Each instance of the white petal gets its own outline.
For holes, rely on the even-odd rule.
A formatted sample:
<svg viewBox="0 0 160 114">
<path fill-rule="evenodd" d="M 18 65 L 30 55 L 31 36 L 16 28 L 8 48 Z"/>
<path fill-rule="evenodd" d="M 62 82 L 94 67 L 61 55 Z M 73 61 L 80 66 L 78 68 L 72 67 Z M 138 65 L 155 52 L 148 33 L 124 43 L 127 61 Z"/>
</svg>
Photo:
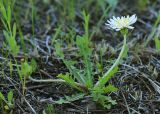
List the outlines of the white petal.
<svg viewBox="0 0 160 114">
<path fill-rule="evenodd" d="M 120 17 L 117 17 L 118 22 L 120 19 Z"/>
<path fill-rule="evenodd" d="M 116 16 L 113 16 L 114 21 L 116 21 L 118 20 L 114 17 Z"/>
<path fill-rule="evenodd" d="M 130 25 L 135 23 L 137 20 L 137 18 L 135 14 L 133 15 L 129 18 L 129 21 Z"/>
<path fill-rule="evenodd" d="M 111 24 L 111 21 L 109 20 L 106 21 L 110 24 Z"/>
<path fill-rule="evenodd" d="M 120 31 L 122 29 L 115 29 L 116 31 Z"/>
<path fill-rule="evenodd" d="M 133 29 L 135 28 L 131 26 L 129 26 L 126 28 Z"/>
</svg>

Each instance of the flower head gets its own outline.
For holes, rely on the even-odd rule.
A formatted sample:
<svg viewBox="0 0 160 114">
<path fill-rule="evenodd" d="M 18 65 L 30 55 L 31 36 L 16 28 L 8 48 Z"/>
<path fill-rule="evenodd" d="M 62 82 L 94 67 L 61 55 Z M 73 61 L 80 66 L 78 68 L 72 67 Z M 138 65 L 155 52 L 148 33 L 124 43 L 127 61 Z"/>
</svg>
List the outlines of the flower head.
<svg viewBox="0 0 160 114">
<path fill-rule="evenodd" d="M 113 15 L 113 18 L 107 21 L 108 23 L 105 24 L 110 27 L 110 28 L 115 30 L 118 31 L 119 31 L 125 28 L 132 29 L 134 29 L 133 25 L 132 27 L 131 25 L 135 23 L 137 21 L 137 17 L 135 14 L 130 17 L 131 16 L 125 16 L 127 17 L 123 16 L 121 18 L 119 17 L 115 18 Z"/>
</svg>

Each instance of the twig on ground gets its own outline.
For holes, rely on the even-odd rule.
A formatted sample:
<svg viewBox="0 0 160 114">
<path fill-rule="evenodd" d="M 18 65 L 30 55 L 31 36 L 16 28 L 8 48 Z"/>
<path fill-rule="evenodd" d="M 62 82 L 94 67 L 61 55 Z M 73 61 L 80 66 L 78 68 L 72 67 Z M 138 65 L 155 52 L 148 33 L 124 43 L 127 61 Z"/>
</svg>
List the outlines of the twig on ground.
<svg viewBox="0 0 160 114">
<path fill-rule="evenodd" d="M 10 78 L 5 75 L 6 79 L 12 84 L 19 94 L 24 100 L 26 103 L 30 108 L 34 114 L 37 114 L 35 110 L 26 99 L 21 93 L 18 89 L 14 84 Z"/>
</svg>

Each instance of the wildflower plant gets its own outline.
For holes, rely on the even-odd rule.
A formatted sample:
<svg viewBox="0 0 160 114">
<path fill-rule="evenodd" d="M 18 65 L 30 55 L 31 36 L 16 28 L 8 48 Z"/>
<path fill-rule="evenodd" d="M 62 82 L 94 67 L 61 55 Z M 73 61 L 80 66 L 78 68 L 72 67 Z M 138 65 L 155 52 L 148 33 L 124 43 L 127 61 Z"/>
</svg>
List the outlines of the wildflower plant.
<svg viewBox="0 0 160 114">
<path fill-rule="evenodd" d="M 128 29 L 131 29 L 135 28 L 130 25 L 134 24 L 137 20 L 137 19 L 136 15 L 134 15 L 130 17 L 129 16 L 125 17 L 120 17 L 122 18 L 116 17 L 118 18 L 113 17 L 113 19 L 108 20 L 106 24 L 108 27 L 114 29 L 112 30 L 120 31 L 124 38 L 123 45 L 120 53 L 114 64 L 112 66 L 104 75 L 96 84 L 96 87 L 100 85 L 104 85 L 108 80 L 109 79 L 110 79 L 109 77 L 113 76 L 111 75 L 114 70 L 117 67 L 121 60 L 124 56 L 124 54 L 126 54 L 128 49 L 127 48 L 126 40 L 128 33 Z"/>
<path fill-rule="evenodd" d="M 109 28 L 114 30 L 118 32 L 119 31 L 120 31 L 124 38 L 122 48 L 118 57 L 113 64 L 108 70 L 107 72 L 102 75 L 104 76 L 100 76 L 97 82 L 95 84 L 94 82 L 96 81 L 94 77 L 93 64 L 92 60 L 91 59 L 92 49 L 90 45 L 91 45 L 91 42 L 89 38 L 89 31 L 88 33 L 89 25 L 89 15 L 88 15 L 84 12 L 83 11 L 84 20 L 84 24 L 85 34 L 82 36 L 78 36 L 76 41 L 76 45 L 78 46 L 79 51 L 79 55 L 83 58 L 84 68 L 85 69 L 77 69 L 74 65 L 76 62 L 66 60 L 60 45 L 58 42 L 55 46 L 56 50 L 56 55 L 58 55 L 63 61 L 69 70 L 69 75 L 68 73 L 64 75 L 65 74 L 60 74 L 58 77 L 62 79 L 67 83 L 73 87 L 81 91 L 81 92 L 85 92 L 87 94 L 91 94 L 91 95 L 93 98 L 93 100 L 99 103 L 105 108 L 110 109 L 112 105 L 116 105 L 116 101 L 111 99 L 111 97 L 104 95 L 107 93 L 109 93 L 117 90 L 118 89 L 111 84 L 106 85 L 110 79 L 118 70 L 118 66 L 121 62 L 121 61 L 127 54 L 128 49 L 127 45 L 127 41 L 128 29 L 134 29 L 133 25 L 132 27 L 131 25 L 135 23 L 137 20 L 137 19 L 136 15 L 129 16 L 125 17 L 116 17 L 118 18 L 113 17 L 113 19 L 108 20 L 106 24 Z"/>
<path fill-rule="evenodd" d="M 93 96 L 95 97 L 96 101 L 100 103 L 106 108 L 110 108 L 110 105 L 105 105 L 107 104 L 106 101 L 108 100 L 108 101 L 112 101 L 113 100 L 109 100 L 107 99 L 110 97 L 104 97 L 103 94 L 106 93 L 111 92 L 117 90 L 114 86 L 110 84 L 107 86 L 105 86 L 106 84 L 109 80 L 118 70 L 118 66 L 123 58 L 124 58 L 127 53 L 128 49 L 127 45 L 126 41 L 127 42 L 128 29 L 133 29 L 135 28 L 130 25 L 134 24 L 137 20 L 137 19 L 136 15 L 132 15 L 131 17 L 127 16 L 128 17 L 116 17 L 118 18 L 113 17 L 113 19 L 108 20 L 106 24 L 109 28 L 114 29 L 112 30 L 120 31 L 124 38 L 123 43 L 123 44 L 122 48 L 118 57 L 114 63 L 102 77 L 101 76 L 95 85 L 94 84 L 94 89 Z M 113 105 L 116 102 L 112 102 Z M 105 98 L 106 100 L 104 100 Z"/>
<path fill-rule="evenodd" d="M 17 62 L 16 64 L 17 68 L 20 80 L 22 84 L 22 94 L 25 95 L 26 85 L 26 81 L 33 72 L 35 72 L 35 71 L 37 67 L 36 61 L 33 59 L 31 61 L 29 65 L 29 62 L 27 60 L 23 60 L 22 58 L 21 63 L 20 67 L 19 68 Z"/>
<path fill-rule="evenodd" d="M 11 89 L 7 94 L 7 98 L 5 98 L 4 93 L 3 95 L 1 91 L 0 94 L 0 106 L 2 110 L 0 112 L 2 112 L 4 114 L 8 112 L 9 110 L 10 114 L 12 113 L 12 109 L 14 108 L 14 101 L 13 96 L 13 92 Z"/>
<path fill-rule="evenodd" d="M 6 40 L 6 42 L 12 55 L 16 56 L 19 52 L 20 47 L 17 45 L 16 38 L 16 32 L 17 30 L 16 31 L 17 26 L 16 28 L 16 23 L 13 24 L 13 28 L 11 22 L 12 13 L 11 4 L 12 6 L 11 2 L 7 2 L 2 0 L 0 0 L 0 13 L 2 14 L 1 19 L 2 22 L 5 29 L 3 30 L 4 36 Z"/>
</svg>

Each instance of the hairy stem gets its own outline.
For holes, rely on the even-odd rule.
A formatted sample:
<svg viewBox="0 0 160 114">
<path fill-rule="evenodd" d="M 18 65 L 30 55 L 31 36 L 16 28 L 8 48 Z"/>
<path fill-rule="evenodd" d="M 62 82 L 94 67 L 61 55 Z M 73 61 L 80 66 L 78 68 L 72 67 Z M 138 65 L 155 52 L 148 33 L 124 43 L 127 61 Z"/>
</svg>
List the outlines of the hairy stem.
<svg viewBox="0 0 160 114">
<path fill-rule="evenodd" d="M 123 46 L 119 55 L 115 62 L 112 66 L 103 76 L 96 84 L 95 87 L 99 87 L 99 85 L 105 85 L 105 84 L 108 80 L 107 79 L 109 75 L 113 70 L 116 66 L 117 68 L 117 66 L 120 62 L 120 61 L 122 58 L 125 51 L 126 43 L 126 33 L 124 36 Z M 105 80 L 107 81 L 104 81 Z"/>
<path fill-rule="evenodd" d="M 40 79 L 42 80 L 35 79 L 30 76 L 29 79 L 34 82 L 43 83 L 66 83 L 66 81 L 62 79 Z M 88 92 L 88 91 L 87 87 L 79 83 L 76 83 L 77 86 L 81 88 L 84 92 Z"/>
</svg>

